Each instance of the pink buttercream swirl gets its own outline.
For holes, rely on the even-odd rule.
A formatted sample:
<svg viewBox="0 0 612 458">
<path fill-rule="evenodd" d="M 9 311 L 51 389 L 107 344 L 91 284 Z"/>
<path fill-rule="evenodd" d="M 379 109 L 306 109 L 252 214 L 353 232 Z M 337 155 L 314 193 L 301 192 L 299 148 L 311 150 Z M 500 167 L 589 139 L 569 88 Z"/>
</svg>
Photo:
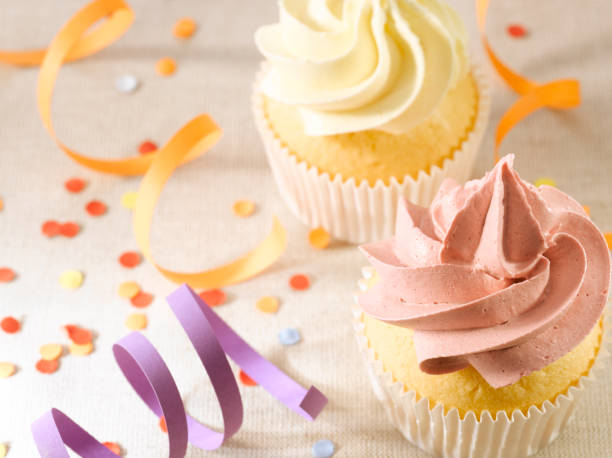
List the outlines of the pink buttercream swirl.
<svg viewBox="0 0 612 458">
<path fill-rule="evenodd" d="M 536 187 L 522 180 L 512 168 L 514 156 L 507 156 L 482 179 L 470 181 L 463 186 L 449 179 L 444 182 L 429 209 L 403 201 L 399 204 L 395 236 L 386 241 L 365 245 L 361 248 L 377 271 L 380 281 L 360 297 L 360 306 L 372 317 L 396 325 L 414 329 L 414 345 L 421 370 L 433 374 L 453 372 L 471 365 L 494 387 L 505 386 L 532 372 L 543 368 L 567 353 L 580 343 L 596 324 L 605 307 L 610 280 L 610 255 L 603 236 L 578 203 L 557 189 L 546 186 Z"/>
</svg>

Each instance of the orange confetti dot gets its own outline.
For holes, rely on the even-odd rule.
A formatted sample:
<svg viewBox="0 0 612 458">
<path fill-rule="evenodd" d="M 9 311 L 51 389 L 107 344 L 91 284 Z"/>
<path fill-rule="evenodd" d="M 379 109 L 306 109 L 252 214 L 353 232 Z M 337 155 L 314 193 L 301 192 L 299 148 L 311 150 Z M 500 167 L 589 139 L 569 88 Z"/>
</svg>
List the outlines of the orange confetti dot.
<svg viewBox="0 0 612 458">
<path fill-rule="evenodd" d="M 524 37 L 527 33 L 526 29 L 521 25 L 517 24 L 512 24 L 507 27 L 507 31 L 509 35 L 515 38 L 520 38 Z"/>
<path fill-rule="evenodd" d="M 243 217 L 247 217 L 253 214 L 255 207 L 255 203 L 249 200 L 237 200 L 233 205 L 233 212 L 238 216 Z"/>
<path fill-rule="evenodd" d="M 106 213 L 107 209 L 107 205 L 102 202 L 97 200 L 92 200 L 85 207 L 87 212 L 92 216 L 100 216 Z"/>
<path fill-rule="evenodd" d="M 85 329 L 78 326 L 69 324 L 64 327 L 68 335 L 72 342 L 78 345 L 84 345 L 91 342 L 93 338 L 91 331 Z"/>
<path fill-rule="evenodd" d="M 4 202 L 2 198 L 0 196 L 0 210 L 1 212 L 4 208 Z"/>
<path fill-rule="evenodd" d="M 119 258 L 119 263 L 124 267 L 129 268 L 133 268 L 139 265 L 141 261 L 141 257 L 139 253 L 133 251 L 129 251 L 121 254 Z"/>
<path fill-rule="evenodd" d="M 156 70 L 159 75 L 164 76 L 170 76 L 175 72 L 176 68 L 176 63 L 174 59 L 166 57 L 159 60 L 156 64 Z"/>
<path fill-rule="evenodd" d="M 609 249 L 612 250 L 612 232 L 606 232 L 608 233 L 604 233 L 604 236 Z"/>
<path fill-rule="evenodd" d="M 153 300 L 154 296 L 150 294 L 142 291 L 139 291 L 135 296 L 130 299 L 131 303 L 134 307 L 140 308 L 144 308 L 150 305 Z"/>
<path fill-rule="evenodd" d="M 61 226 L 58 222 L 51 220 L 49 220 L 44 222 L 41 228 L 41 231 L 45 236 L 50 237 L 54 237 L 60 234 L 61 232 Z"/>
<path fill-rule="evenodd" d="M 16 367 L 13 363 L 7 362 L 0 362 L 0 379 L 11 377 L 16 371 Z"/>
<path fill-rule="evenodd" d="M 147 316 L 139 313 L 135 313 L 128 316 L 125 323 L 127 328 L 131 330 L 141 330 L 146 328 L 148 323 L 147 322 Z"/>
<path fill-rule="evenodd" d="M 308 235 L 309 243 L 315 248 L 319 249 L 323 249 L 327 247 L 330 243 L 331 239 L 330 235 L 323 227 L 319 227 L 311 230 Z"/>
<path fill-rule="evenodd" d="M 56 360 L 52 360 L 50 361 L 42 359 L 37 362 L 35 366 L 37 370 L 41 373 L 46 374 L 51 374 L 55 373 L 58 369 L 59 367 L 59 362 Z"/>
<path fill-rule="evenodd" d="M 587 215 L 588 216 L 590 217 L 591 211 L 590 212 L 590 207 L 588 205 L 584 205 L 583 208 L 583 209 Z"/>
<path fill-rule="evenodd" d="M 310 285 L 310 282 L 309 277 L 303 274 L 297 274 L 295 275 L 294 275 L 290 278 L 289 283 L 292 289 L 297 290 L 304 290 L 308 289 Z"/>
<path fill-rule="evenodd" d="M 124 282 L 119 285 L 118 294 L 123 298 L 130 299 L 137 295 L 140 291 L 140 286 L 136 282 L 128 281 L 129 282 Z"/>
<path fill-rule="evenodd" d="M 59 359 L 63 352 L 63 347 L 59 344 L 45 344 L 39 348 L 39 353 L 42 359 L 50 361 Z"/>
<path fill-rule="evenodd" d="M 256 308 L 261 311 L 265 313 L 276 313 L 279 308 L 279 301 L 276 297 L 272 296 L 262 296 L 256 303 Z"/>
<path fill-rule="evenodd" d="M 110 442 L 106 441 L 108 442 L 103 442 L 103 445 L 108 448 L 111 452 L 116 454 L 117 455 L 121 455 L 121 449 L 119 445 L 117 443 L 113 442 Z"/>
<path fill-rule="evenodd" d="M 79 224 L 72 222 L 67 222 L 60 225 L 60 232 L 62 236 L 68 237 L 71 238 L 75 236 L 79 233 L 80 229 L 80 228 Z"/>
<path fill-rule="evenodd" d="M 85 187 L 87 183 L 83 180 L 79 178 L 72 178 L 68 180 L 67 180 L 64 185 L 67 190 L 72 193 L 78 193 L 82 191 Z"/>
<path fill-rule="evenodd" d="M 226 294 L 223 290 L 219 289 L 209 289 L 211 290 L 206 290 L 199 293 L 199 297 L 211 307 L 219 306 L 225 303 L 226 299 Z"/>
<path fill-rule="evenodd" d="M 166 423 L 165 418 L 163 415 L 159 420 L 159 426 L 161 430 L 165 433 L 167 433 L 167 427 Z"/>
<path fill-rule="evenodd" d="M 252 379 L 252 378 L 241 369 L 240 368 L 239 374 L 239 378 L 242 383 L 246 386 L 256 386 L 258 385 L 256 381 Z"/>
<path fill-rule="evenodd" d="M 69 350 L 71 355 L 78 356 L 86 356 L 92 353 L 93 349 L 93 345 L 92 341 L 84 344 L 78 344 L 74 343 L 69 346 Z"/>
<path fill-rule="evenodd" d="M 139 153 L 144 155 L 145 154 L 149 154 L 157 150 L 158 148 L 157 144 L 149 140 L 147 140 L 142 142 L 139 146 Z"/>
<path fill-rule="evenodd" d="M 15 272 L 10 268 L 6 267 L 1 267 L 0 270 L 0 283 L 6 283 L 10 282 L 14 280 L 16 276 Z"/>
<path fill-rule="evenodd" d="M 182 18 L 176 22 L 173 29 L 173 33 L 175 37 L 183 39 L 190 38 L 194 33 L 196 29 L 196 23 L 192 18 L 186 17 Z"/>
<path fill-rule="evenodd" d="M 12 334 L 19 332 L 21 328 L 20 322 L 12 316 L 7 316 L 0 321 L 0 327 L 3 331 L 7 333 Z"/>
</svg>

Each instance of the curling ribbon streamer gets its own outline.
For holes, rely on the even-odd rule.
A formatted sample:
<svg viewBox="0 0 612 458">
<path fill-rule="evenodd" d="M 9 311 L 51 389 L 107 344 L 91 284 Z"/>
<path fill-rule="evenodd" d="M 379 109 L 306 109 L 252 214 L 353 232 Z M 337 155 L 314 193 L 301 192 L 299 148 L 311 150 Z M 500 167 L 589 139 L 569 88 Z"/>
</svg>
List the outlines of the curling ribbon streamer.
<svg viewBox="0 0 612 458">
<path fill-rule="evenodd" d="M 578 81 L 573 79 L 557 80 L 542 84 L 533 81 L 515 72 L 503 63 L 493 51 L 486 36 L 486 16 L 490 0 L 476 0 L 477 20 L 483 45 L 495 69 L 499 75 L 515 92 L 521 96 L 503 115 L 497 127 L 495 138 L 495 149 L 494 154 L 495 162 L 499 161 L 499 146 L 507 134 L 523 119 L 540 108 L 547 107 L 557 109 L 569 109 L 580 105 L 580 86 Z"/>
<path fill-rule="evenodd" d="M 221 138 L 221 130 L 208 115 L 199 115 L 186 124 L 161 148 L 153 154 L 122 159 L 109 160 L 87 157 L 71 149 L 59 140 L 53 128 L 51 112 L 53 90 L 60 68 L 64 62 L 88 56 L 111 44 L 127 30 L 133 21 L 133 12 L 123 0 L 94 0 L 79 11 L 61 28 L 47 49 L 21 52 L 0 52 L 0 61 L 10 64 L 22 66 L 40 65 L 37 100 L 40 117 L 48 133 L 68 156 L 81 165 L 100 172 L 121 175 L 144 175 L 139 190 L 133 217 L 133 226 L 136 240 L 143 255 L 165 276 L 175 283 L 187 283 L 196 288 L 213 288 L 243 281 L 261 272 L 278 259 L 285 249 L 287 241 L 286 231 L 275 217 L 272 229 L 259 245 L 241 258 L 220 267 L 195 273 L 185 273 L 168 270 L 155 263 L 151 253 L 149 235 L 155 206 L 166 182 L 177 166 L 201 156 Z M 103 22 L 88 34 L 89 29 L 99 21 Z"/>
<path fill-rule="evenodd" d="M 208 306 L 187 285 L 183 285 L 167 298 L 169 304 L 195 349 L 210 379 L 221 409 L 224 427 L 223 433 L 208 429 L 186 413 L 176 384 L 168 368 L 155 348 L 141 333 L 133 332 L 116 343 L 112 348 L 116 361 L 128 381 L 147 406 L 159 417 L 164 417 L 167 426 L 170 458 L 179 458 L 185 455 L 188 442 L 201 449 L 213 450 L 219 447 L 240 428 L 243 416 L 243 408 L 238 387 L 226 355 L 230 356 L 245 372 L 273 396 L 289 408 L 308 420 L 314 420 L 327 403 L 327 399 L 314 385 L 307 390 L 293 380 L 254 350 L 239 336 Z M 32 432 L 40 455 L 44 458 L 69 458 L 67 447 L 85 458 L 116 458 L 117 456 L 59 410 L 52 409 L 33 423 Z"/>
</svg>

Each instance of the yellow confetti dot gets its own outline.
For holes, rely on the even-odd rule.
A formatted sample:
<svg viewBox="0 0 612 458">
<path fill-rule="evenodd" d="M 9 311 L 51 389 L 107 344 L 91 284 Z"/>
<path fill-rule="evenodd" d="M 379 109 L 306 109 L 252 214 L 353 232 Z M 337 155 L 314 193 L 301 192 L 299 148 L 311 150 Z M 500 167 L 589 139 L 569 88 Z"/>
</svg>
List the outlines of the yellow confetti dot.
<svg viewBox="0 0 612 458">
<path fill-rule="evenodd" d="M 93 349 L 93 344 L 92 342 L 88 342 L 88 343 L 80 345 L 75 343 L 72 343 L 69 348 L 70 354 L 77 356 L 86 356 L 92 353 Z"/>
<path fill-rule="evenodd" d="M 59 344 L 46 344 L 42 346 L 38 349 L 42 359 L 49 361 L 57 360 L 62 354 L 63 350 L 62 346 Z"/>
<path fill-rule="evenodd" d="M 309 242 L 313 247 L 318 249 L 322 249 L 326 248 L 329 244 L 331 240 L 329 233 L 322 227 L 320 227 L 310 230 L 308 236 Z"/>
<path fill-rule="evenodd" d="M 0 379 L 5 378 L 11 377 L 15 373 L 16 369 L 15 365 L 13 363 L 7 362 L 0 362 Z M 0 457 L 2 456 L 0 452 Z"/>
<path fill-rule="evenodd" d="M 71 289 L 73 290 L 78 288 L 82 285 L 84 277 L 82 272 L 75 270 L 67 270 L 61 274 L 59 278 L 59 282 L 62 287 L 66 289 Z"/>
<path fill-rule="evenodd" d="M 8 445 L 6 444 L 0 444 L 0 458 L 4 458 L 7 456 L 8 450 Z"/>
<path fill-rule="evenodd" d="M 254 213 L 255 205 L 253 201 L 247 200 L 237 200 L 233 205 L 233 212 L 238 216 L 243 217 L 247 217 Z"/>
<path fill-rule="evenodd" d="M 553 187 L 556 187 L 556 183 L 555 180 L 549 177 L 540 177 L 534 183 L 536 187 L 541 187 L 539 186 L 545 185 Z"/>
<path fill-rule="evenodd" d="M 136 282 L 130 281 L 122 282 L 119 286 L 118 290 L 118 294 L 123 298 L 130 299 L 137 295 L 140 291 L 140 286 Z"/>
<path fill-rule="evenodd" d="M 121 197 L 121 205 L 125 208 L 130 209 L 130 210 L 135 208 L 136 201 L 138 194 L 134 191 L 124 193 Z"/>
<path fill-rule="evenodd" d="M 185 39 L 190 37 L 194 34 L 196 27 L 195 21 L 192 18 L 186 17 L 181 19 L 176 22 L 173 29 L 173 33 L 175 37 Z"/>
<path fill-rule="evenodd" d="M 612 250 L 612 232 L 606 232 L 608 233 L 604 233 L 604 236 L 609 249 Z"/>
<path fill-rule="evenodd" d="M 135 313 L 128 316 L 125 322 L 126 327 L 131 330 L 141 330 L 146 328 L 148 323 L 147 320 L 147 316 L 143 314 L 139 313 Z"/>
<path fill-rule="evenodd" d="M 175 72 L 176 68 L 176 62 L 172 58 L 166 57 L 159 60 L 156 64 L 156 69 L 157 73 L 163 76 L 167 76 L 171 75 Z"/>
<path fill-rule="evenodd" d="M 276 297 L 272 296 L 262 296 L 256 303 L 256 308 L 261 311 L 265 313 L 276 313 L 279 308 L 279 301 Z"/>
</svg>

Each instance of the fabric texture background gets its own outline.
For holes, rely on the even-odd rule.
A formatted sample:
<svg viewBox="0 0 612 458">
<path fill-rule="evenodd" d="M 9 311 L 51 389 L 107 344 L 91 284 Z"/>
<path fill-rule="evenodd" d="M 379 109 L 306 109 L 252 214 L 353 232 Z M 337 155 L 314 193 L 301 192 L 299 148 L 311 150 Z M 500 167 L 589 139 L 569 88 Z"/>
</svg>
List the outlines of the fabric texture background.
<svg viewBox="0 0 612 458">
<path fill-rule="evenodd" d="M 56 130 L 67 145 L 93 156 L 118 157 L 136 153 L 138 144 L 148 137 L 162 144 L 184 123 L 200 112 L 209 112 L 226 131 L 221 143 L 204 157 L 180 169 L 172 177 L 157 208 L 152 235 L 153 252 L 162 266 L 191 271 L 220 264 L 253 247 L 269 229 L 273 213 L 279 215 L 289 232 L 289 248 L 268 272 L 244 284 L 228 287 L 229 303 L 217 309 L 220 315 L 263 354 L 305 385 L 315 384 L 331 401 L 315 423 L 307 422 L 271 398 L 263 389 L 241 386 L 246 417 L 241 431 L 217 452 L 206 452 L 190 447 L 188 457 L 310 456 L 312 443 L 325 437 L 337 444 L 336 456 L 425 457 L 390 426 L 370 387 L 351 329 L 351 296 L 366 260 L 352 245 L 336 244 L 326 251 L 316 251 L 307 244 L 307 229 L 284 207 L 268 169 L 251 114 L 250 95 L 253 78 L 260 61 L 252 39 L 256 26 L 276 20 L 276 1 L 187 1 L 133 0 L 136 22 L 120 41 L 95 56 L 63 67 L 58 81 L 53 110 Z M 37 70 L 0 65 L 0 194 L 6 206 L 0 214 L 0 264 L 12 267 L 19 274 L 15 282 L 0 285 L 0 316 L 13 315 L 22 319 L 23 331 L 15 335 L 0 334 L 0 361 L 16 362 L 20 370 L 11 378 L 0 381 L 0 442 L 10 443 L 9 458 L 38 456 L 29 431 L 30 422 L 53 406 L 63 410 L 100 440 L 119 442 L 130 457 L 163 457 L 167 452 L 166 436 L 158 429 L 157 421 L 126 383 L 112 357 L 111 345 L 127 332 L 123 320 L 135 310 L 115 292 L 121 281 L 135 280 L 156 299 L 146 311 L 150 325 L 144 333 L 158 349 L 173 372 L 190 413 L 209 424 L 220 425 L 220 415 L 204 370 L 163 298 L 175 288 L 146 263 L 133 270 L 123 269 L 116 260 L 123 251 L 136 248 L 131 229 L 131 213 L 120 205 L 121 194 L 138 188 L 139 179 L 108 176 L 88 171 L 66 158 L 47 136 L 38 117 L 35 101 Z M 568 112 L 541 111 L 523 122 L 504 142 L 501 153 L 517 153 L 516 168 L 527 181 L 548 175 L 556 180 L 558 187 L 591 208 L 592 218 L 602 230 L 612 231 L 611 126 L 612 92 L 610 88 L 612 31 L 606 19 L 612 14 L 612 4 L 604 1 L 574 2 L 569 0 L 540 2 L 492 2 L 488 30 L 495 50 L 512 66 L 537 81 L 576 76 L 582 83 L 583 104 Z M 564 434 L 538 456 L 545 457 L 607 457 L 612 453 L 612 370 L 609 366 L 606 378 L 589 391 Z M 0 14 L 0 49 L 19 49 L 44 46 L 84 0 L 45 1 L 25 0 L 4 4 Z M 63 356 L 60 371 L 49 377 L 34 370 L 40 344 L 68 341 L 59 327 L 71 322 L 96 330 L 95 352 L 87 358 Z M 492 165 L 493 127 L 516 96 L 492 75 L 494 91 L 491 122 L 473 175 L 479 176 Z M 79 221 L 83 231 L 73 239 L 46 239 L 39 230 L 46 219 Z M 453 1 L 469 28 L 474 55 L 481 56 L 472 0 Z M 192 16 L 200 26 L 193 39 L 180 43 L 171 34 L 173 23 L 182 16 Z M 67 268 L 85 272 L 84 286 L 75 291 L 61 290 L 57 278 Z M 280 297 L 282 305 L 278 315 L 263 315 L 254 308 L 255 300 L 268 293 Z M 130 96 L 115 91 L 114 78 L 128 72 L 141 79 L 141 88 Z M 256 215 L 242 220 L 231 214 L 231 203 L 240 198 L 250 198 L 258 204 Z M 275 334 L 287 325 L 299 328 L 304 341 L 292 347 L 281 347 Z M 167 55 L 177 59 L 176 75 L 163 79 L 154 72 L 156 60 Z M 290 290 L 287 279 L 298 272 L 310 274 L 313 287 L 301 293 Z M 87 215 L 83 206 L 95 197 L 109 204 L 109 213 L 96 219 Z M 81 194 L 68 194 L 62 183 L 71 176 L 83 177 L 90 183 Z M 531 33 L 523 39 L 511 39 L 504 29 L 511 22 L 522 23 Z"/>
</svg>

